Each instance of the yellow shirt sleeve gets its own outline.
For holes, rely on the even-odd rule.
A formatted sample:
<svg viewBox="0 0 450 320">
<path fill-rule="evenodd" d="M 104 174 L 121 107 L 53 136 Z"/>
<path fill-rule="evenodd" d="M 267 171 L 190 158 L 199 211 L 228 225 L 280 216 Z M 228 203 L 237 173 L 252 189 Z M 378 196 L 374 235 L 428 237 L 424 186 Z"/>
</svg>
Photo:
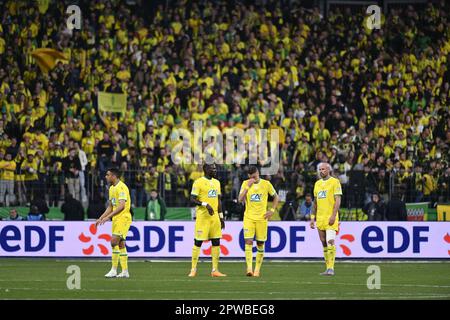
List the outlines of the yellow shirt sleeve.
<svg viewBox="0 0 450 320">
<path fill-rule="evenodd" d="M 124 185 L 122 185 L 118 191 L 118 198 L 117 196 L 118 200 L 120 200 L 129 201 L 127 196 L 127 192 L 125 191 L 127 191 Z"/>
<path fill-rule="evenodd" d="M 276 191 L 272 184 L 270 183 L 272 182 L 268 182 L 267 187 L 268 190 L 267 191 L 270 196 L 272 196 L 276 195 Z"/>
<path fill-rule="evenodd" d="M 336 195 L 342 195 L 342 190 L 340 182 L 337 178 L 336 181 L 334 185 L 334 189 L 333 194 Z"/>
<path fill-rule="evenodd" d="M 200 184 L 198 179 L 194 181 L 192 188 L 191 195 L 199 196 L 200 192 Z"/>
<path fill-rule="evenodd" d="M 314 198 L 317 198 L 317 191 L 316 187 L 317 183 L 315 183 L 313 191 Z"/>
<path fill-rule="evenodd" d="M 114 197 L 114 188 L 112 185 L 109 189 L 109 202 L 112 207 L 113 205 L 112 200 Z"/>
<path fill-rule="evenodd" d="M 219 179 L 218 181 L 217 179 L 216 184 L 217 184 L 218 196 L 222 195 L 221 194 L 221 187 Z"/>
<path fill-rule="evenodd" d="M 244 180 L 241 185 L 240 189 L 239 194 L 243 194 L 242 193 L 244 190 L 245 185 L 247 184 L 247 180 Z"/>
</svg>

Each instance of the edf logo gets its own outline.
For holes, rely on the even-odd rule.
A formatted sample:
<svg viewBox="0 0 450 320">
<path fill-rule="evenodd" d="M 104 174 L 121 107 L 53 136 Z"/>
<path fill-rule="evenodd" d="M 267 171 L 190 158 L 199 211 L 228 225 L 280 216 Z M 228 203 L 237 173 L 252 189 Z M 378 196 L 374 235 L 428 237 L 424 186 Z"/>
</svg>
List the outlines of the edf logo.
<svg viewBox="0 0 450 320">
<path fill-rule="evenodd" d="M 429 226 L 414 226 L 412 229 L 412 235 L 406 228 L 399 226 L 388 226 L 386 234 L 379 226 L 369 226 L 362 231 L 361 238 L 361 244 L 364 250 L 368 253 L 374 254 L 383 252 L 392 253 L 402 253 L 406 251 L 411 247 L 414 254 L 418 254 L 421 253 L 421 243 L 427 243 L 428 241 Z"/>
<path fill-rule="evenodd" d="M 262 194 L 251 194 L 250 197 L 250 201 L 253 202 L 260 202 L 262 197 Z"/>
<path fill-rule="evenodd" d="M 217 190 L 209 190 L 208 193 L 208 198 L 213 198 L 217 197 Z"/>
</svg>

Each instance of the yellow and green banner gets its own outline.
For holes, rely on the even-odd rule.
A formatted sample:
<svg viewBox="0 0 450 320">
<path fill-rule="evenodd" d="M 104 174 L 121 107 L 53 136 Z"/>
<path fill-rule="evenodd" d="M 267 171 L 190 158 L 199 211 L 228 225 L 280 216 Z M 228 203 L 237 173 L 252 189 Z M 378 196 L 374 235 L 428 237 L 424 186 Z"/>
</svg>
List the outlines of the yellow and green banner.
<svg viewBox="0 0 450 320">
<path fill-rule="evenodd" d="M 127 95 L 124 93 L 115 93 L 99 92 L 98 95 L 98 103 L 99 111 L 104 112 L 114 112 L 125 113 L 126 109 L 127 101 Z"/>
</svg>

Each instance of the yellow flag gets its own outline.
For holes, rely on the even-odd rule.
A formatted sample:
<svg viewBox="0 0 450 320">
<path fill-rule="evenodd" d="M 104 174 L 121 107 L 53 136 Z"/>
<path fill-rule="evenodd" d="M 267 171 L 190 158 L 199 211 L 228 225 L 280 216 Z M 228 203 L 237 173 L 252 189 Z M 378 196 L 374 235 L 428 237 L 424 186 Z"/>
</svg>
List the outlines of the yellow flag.
<svg viewBox="0 0 450 320">
<path fill-rule="evenodd" d="M 48 48 L 41 48 L 34 50 L 31 54 L 31 55 L 36 61 L 38 65 L 43 73 L 47 73 L 54 68 L 59 60 L 63 60 L 66 61 L 68 60 L 66 56 L 61 52 L 54 49 Z"/>
<path fill-rule="evenodd" d="M 115 93 L 99 92 L 98 95 L 98 103 L 99 111 L 106 112 L 116 112 L 125 113 L 126 109 L 127 99 L 127 95 L 124 93 Z"/>
</svg>

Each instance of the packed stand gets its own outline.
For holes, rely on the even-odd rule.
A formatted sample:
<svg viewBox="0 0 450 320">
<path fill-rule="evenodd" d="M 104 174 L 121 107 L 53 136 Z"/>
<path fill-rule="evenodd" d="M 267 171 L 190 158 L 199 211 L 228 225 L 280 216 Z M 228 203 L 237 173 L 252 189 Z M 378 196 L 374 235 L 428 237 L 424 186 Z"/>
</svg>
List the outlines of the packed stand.
<svg viewBox="0 0 450 320">
<path fill-rule="evenodd" d="M 428 5 L 422 11 L 410 6 L 393 9 L 385 16 L 380 31 L 365 28 L 365 9 L 333 8 L 324 18 L 318 8 L 303 8 L 294 2 L 266 1 L 265 5 L 227 1 L 169 1 L 169 6 L 159 5 L 149 14 L 144 4 L 132 6 L 123 1 L 79 1 L 83 15 L 81 30 L 67 30 L 64 3 L 43 1 L 5 1 L 0 4 L 1 19 L 0 32 L 0 163 L 1 177 L 0 204 L 24 204 L 44 195 L 50 206 L 58 206 L 68 193 L 81 202 L 100 197 L 104 190 L 104 172 L 110 166 L 119 166 L 132 193 L 133 206 L 145 206 L 153 190 L 159 190 L 169 206 L 187 206 L 188 193 L 193 180 L 202 175 L 201 167 L 182 158 L 179 166 L 173 163 L 171 152 L 178 142 L 170 139 L 183 130 L 192 129 L 194 121 L 202 121 L 203 130 L 211 129 L 217 136 L 247 128 L 279 130 L 281 166 L 277 175 L 269 177 L 277 188 L 287 190 L 289 198 L 299 200 L 312 191 L 318 162 L 329 161 L 344 187 L 344 205 L 363 206 L 375 192 L 385 197 L 399 192 L 409 202 L 449 200 L 450 88 L 450 5 L 444 1 Z M 244 166 L 224 164 L 219 172 L 225 200 L 232 202 L 245 175 Z M 68 63 L 60 62 L 47 75 L 41 72 L 30 54 L 35 48 L 56 48 L 68 57 Z M 127 107 L 125 114 L 99 113 L 96 96 L 99 91 L 128 94 Z M 217 151 L 198 140 L 212 156 Z"/>
</svg>

